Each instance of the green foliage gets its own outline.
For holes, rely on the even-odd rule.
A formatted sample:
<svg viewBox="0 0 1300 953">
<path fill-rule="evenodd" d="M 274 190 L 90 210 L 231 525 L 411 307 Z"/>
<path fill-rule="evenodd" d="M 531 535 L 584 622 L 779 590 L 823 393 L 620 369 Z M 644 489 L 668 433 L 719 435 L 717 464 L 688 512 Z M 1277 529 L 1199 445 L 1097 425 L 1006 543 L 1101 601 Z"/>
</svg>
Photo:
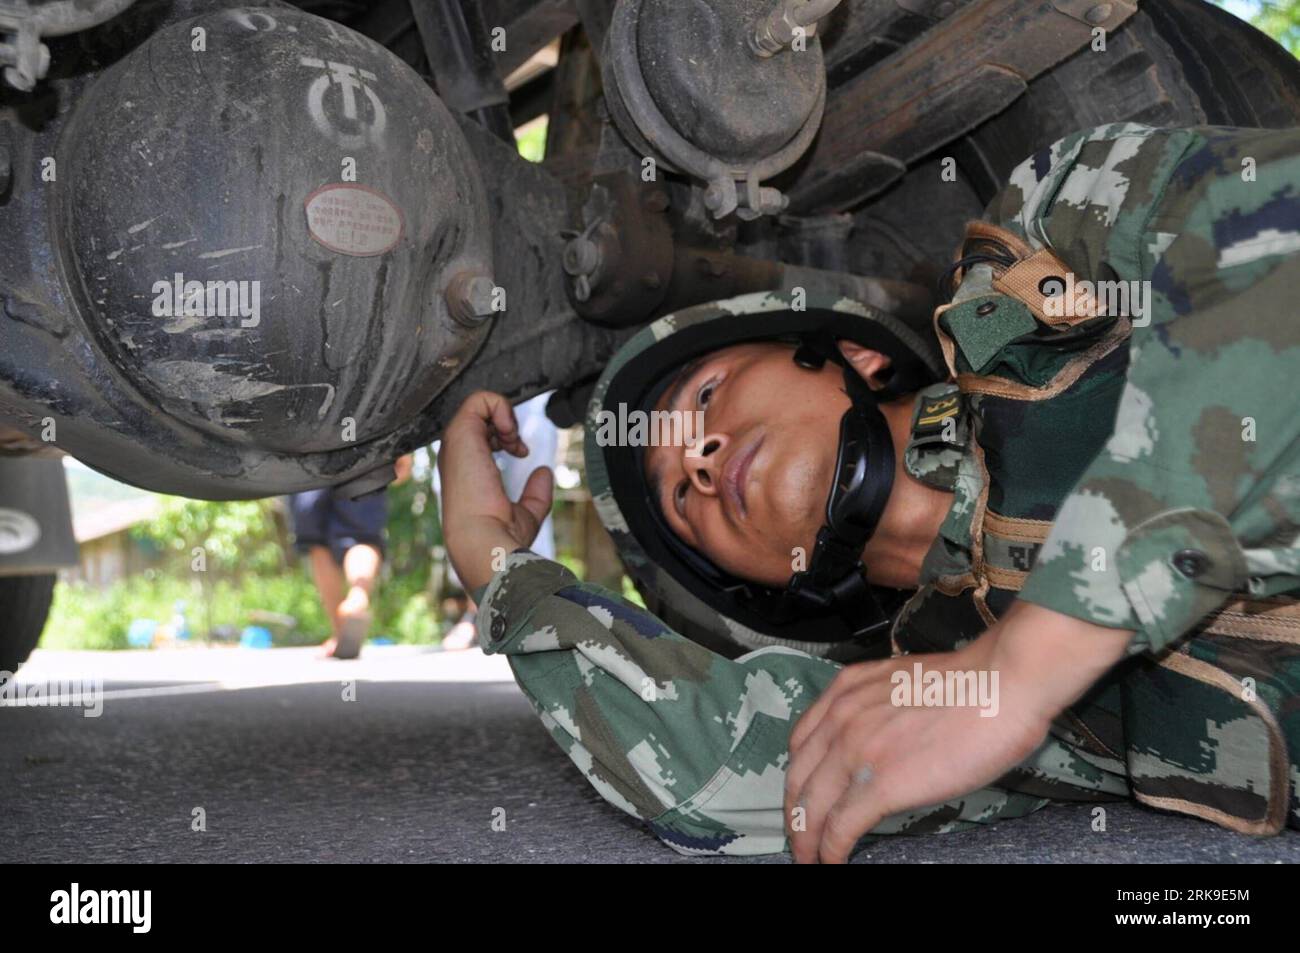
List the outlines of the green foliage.
<svg viewBox="0 0 1300 953">
<path fill-rule="evenodd" d="M 156 547 L 169 555 L 175 569 L 189 571 L 195 558 L 194 548 L 201 546 L 207 572 L 242 572 L 267 573 L 280 571 L 286 565 L 269 499 L 231 502 L 214 502 L 168 497 L 156 518 L 131 529 L 133 538 Z"/>
<path fill-rule="evenodd" d="M 291 615 L 299 622 L 292 633 L 275 632 L 276 645 L 305 645 L 321 643 L 330 632 L 315 586 L 305 570 L 290 570 L 269 576 L 245 575 L 236 580 L 222 579 L 209 585 L 165 573 L 151 572 L 129 578 L 102 589 L 80 584 L 59 583 L 41 646 L 51 649 L 127 649 L 127 630 L 134 619 L 151 619 L 161 624 L 169 622 L 181 602 L 195 641 L 202 641 L 209 630 L 226 626 L 240 631 L 253 622 L 252 612 L 260 610 Z M 418 579 L 408 576 L 384 581 L 376 603 L 371 635 L 399 642 L 428 644 L 437 641 L 441 629 L 436 608 Z"/>
<path fill-rule="evenodd" d="M 225 626 L 243 631 L 258 610 L 295 616 L 298 625 L 292 633 L 274 632 L 276 645 L 317 644 L 329 636 L 329 626 L 307 563 L 295 558 L 276 520 L 274 500 L 214 502 L 167 498 L 158 517 L 131 530 L 134 540 L 164 555 L 159 567 L 99 589 L 81 584 L 59 583 L 42 644 L 53 648 L 127 649 L 127 630 L 135 618 L 169 623 L 179 602 L 184 604 L 189 627 L 199 641 L 213 629 Z M 390 488 L 386 558 L 375 598 L 371 635 L 409 643 L 436 642 L 442 626 L 428 590 L 435 548 L 443 543 L 429 468 L 425 467 L 403 485 Z M 201 546 L 203 571 L 197 571 L 195 548 Z"/>
<path fill-rule="evenodd" d="M 297 620 L 296 630 L 283 637 L 276 631 L 276 644 L 296 645 L 317 644 L 329 636 L 329 625 L 313 582 L 305 569 L 289 569 L 270 576 L 243 576 L 238 581 L 220 580 L 210 588 L 211 622 L 207 617 L 206 610 L 197 600 L 191 601 L 189 611 L 190 626 L 197 632 L 204 633 L 217 626 L 227 625 L 242 629 L 251 622 L 250 614 L 257 609 L 290 615 Z"/>
<path fill-rule="evenodd" d="M 1259 30 L 1272 38 L 1294 55 L 1300 58 L 1300 0 L 1213 0 L 1216 4 L 1234 15 L 1246 20 Z"/>
<path fill-rule="evenodd" d="M 1259 4 L 1260 10 L 1251 19 L 1251 23 L 1263 32 L 1276 40 L 1294 55 L 1300 57 L 1300 0 L 1283 0 L 1279 2 L 1264 1 Z"/>
<path fill-rule="evenodd" d="M 180 602 L 196 641 L 213 628 L 228 626 L 240 631 L 251 622 L 250 614 L 257 609 L 292 615 L 299 621 L 295 632 L 276 640 L 278 644 L 313 644 L 324 640 L 330 631 L 313 584 L 303 571 L 289 571 L 270 576 L 244 575 L 237 580 L 221 579 L 210 581 L 194 573 L 187 578 L 153 570 L 118 582 L 105 588 L 59 582 L 41 645 L 47 648 L 84 649 L 127 649 L 127 630 L 134 619 L 150 619 L 163 624 L 171 620 Z"/>
<path fill-rule="evenodd" d="M 519 155 L 532 162 L 541 162 L 544 157 L 547 136 L 548 122 L 544 116 L 540 120 L 529 123 L 516 132 L 516 144 Z"/>
<path fill-rule="evenodd" d="M 630 577 L 625 574 L 622 578 L 622 596 L 629 601 L 643 609 L 646 608 L 643 598 Z"/>
<path fill-rule="evenodd" d="M 139 576 L 118 583 L 106 589 L 98 589 L 82 584 L 71 584 L 61 581 L 57 584 L 49 617 L 40 642 L 42 648 L 67 649 L 127 649 L 127 629 L 134 618 L 153 618 L 161 621 L 169 617 L 174 601 L 189 596 L 189 589 L 177 580 L 154 580 Z M 160 591 L 165 583 L 167 591 Z"/>
<path fill-rule="evenodd" d="M 386 530 L 386 558 L 374 605 L 375 622 L 371 632 L 404 643 L 427 643 L 436 641 L 440 633 L 439 612 L 430 593 L 430 580 L 434 569 L 433 552 L 444 544 L 433 485 L 433 467 L 416 468 L 408 482 L 388 489 L 389 512 Z"/>
<path fill-rule="evenodd" d="M 423 589 L 412 591 L 396 586 L 388 586 L 381 590 L 376 616 L 378 622 L 374 628 L 374 634 L 383 636 L 400 643 L 428 644 L 439 641 L 441 631 L 438 607 L 433 605 L 433 601 L 429 593 Z"/>
<path fill-rule="evenodd" d="M 416 472 L 405 484 L 390 487 L 388 491 L 389 512 L 386 529 L 386 565 L 392 575 L 422 574 L 427 581 L 434 548 L 443 545 L 441 526 L 438 517 L 437 502 L 432 483 L 433 470 L 430 466 Z"/>
</svg>

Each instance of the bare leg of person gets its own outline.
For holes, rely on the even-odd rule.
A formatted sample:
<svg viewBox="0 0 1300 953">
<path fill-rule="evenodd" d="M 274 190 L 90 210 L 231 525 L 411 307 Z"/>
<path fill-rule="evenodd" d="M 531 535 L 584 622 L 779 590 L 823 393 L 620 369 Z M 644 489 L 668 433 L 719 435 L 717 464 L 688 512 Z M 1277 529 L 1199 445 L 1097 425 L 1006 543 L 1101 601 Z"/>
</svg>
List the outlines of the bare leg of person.
<svg viewBox="0 0 1300 953">
<path fill-rule="evenodd" d="M 344 556 L 343 573 L 349 590 L 338 607 L 338 642 L 334 653 L 336 658 L 354 658 L 358 656 L 367 633 L 371 619 L 370 601 L 382 561 L 382 556 L 376 547 L 366 544 L 359 544 L 348 549 Z"/>
<path fill-rule="evenodd" d="M 327 546 L 311 546 L 309 555 L 314 581 L 331 628 L 331 635 L 324 645 L 325 655 L 332 655 L 336 644 L 339 630 L 339 605 L 343 597 L 344 576 Z"/>
</svg>

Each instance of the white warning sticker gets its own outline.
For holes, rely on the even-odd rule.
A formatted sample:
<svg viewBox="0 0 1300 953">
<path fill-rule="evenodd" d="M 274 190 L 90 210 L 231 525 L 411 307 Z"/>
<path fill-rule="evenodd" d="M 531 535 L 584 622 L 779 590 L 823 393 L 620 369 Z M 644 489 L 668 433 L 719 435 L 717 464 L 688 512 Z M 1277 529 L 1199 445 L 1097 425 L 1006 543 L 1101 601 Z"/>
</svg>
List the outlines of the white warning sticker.
<svg viewBox="0 0 1300 953">
<path fill-rule="evenodd" d="M 314 240 L 333 251 L 360 257 L 379 255 L 395 247 L 403 233 L 404 224 L 400 209 L 382 193 L 364 186 L 349 184 L 330 184 L 312 192 L 305 201 L 308 230 Z"/>
</svg>

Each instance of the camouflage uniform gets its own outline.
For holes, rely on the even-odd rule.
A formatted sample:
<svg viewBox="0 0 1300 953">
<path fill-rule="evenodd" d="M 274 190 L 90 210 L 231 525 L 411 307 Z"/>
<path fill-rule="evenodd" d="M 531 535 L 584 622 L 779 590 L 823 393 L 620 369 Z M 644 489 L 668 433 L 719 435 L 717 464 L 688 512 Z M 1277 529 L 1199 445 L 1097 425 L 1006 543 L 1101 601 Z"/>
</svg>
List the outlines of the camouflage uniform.
<svg viewBox="0 0 1300 953">
<path fill-rule="evenodd" d="M 895 648 L 906 653 L 950 649 L 979 634 L 1017 597 L 1099 624 L 1135 630 L 1131 656 L 1058 720 L 1044 746 L 996 786 L 880 825 L 873 833 L 950 829 L 1032 811 L 1051 798 L 1098 799 L 1127 795 L 1256 834 L 1300 825 L 1300 703 L 1300 546 L 1300 415 L 1289 369 L 1300 365 L 1300 322 L 1291 318 L 1289 293 L 1300 288 L 1300 132 L 1115 125 L 1069 136 L 1020 164 L 981 222 L 970 225 L 965 248 L 1008 251 L 1013 263 L 969 266 L 952 303 L 935 311 L 935 327 L 952 379 L 918 393 L 905 465 L 913 477 L 953 490 L 953 503 L 922 569 L 921 587 L 894 624 Z M 783 849 L 782 787 L 789 731 L 838 670 L 835 662 L 728 625 L 734 639 L 757 650 L 732 661 L 691 642 L 614 593 L 580 582 L 559 565 L 519 551 L 487 587 L 478 621 L 485 651 L 508 653 L 515 675 L 555 738 L 606 799 L 645 821 L 671 846 L 685 852 L 755 853 Z M 648 343 L 695 321 L 786 305 L 770 296 L 754 296 L 665 318 L 625 346 L 601 384 Z M 1086 293 L 1047 299 L 1062 278 L 1151 282 L 1144 313 Z M 589 440 L 588 471 L 602 518 L 643 580 L 636 553 Z M 655 587 L 673 605 L 671 579 Z"/>
</svg>

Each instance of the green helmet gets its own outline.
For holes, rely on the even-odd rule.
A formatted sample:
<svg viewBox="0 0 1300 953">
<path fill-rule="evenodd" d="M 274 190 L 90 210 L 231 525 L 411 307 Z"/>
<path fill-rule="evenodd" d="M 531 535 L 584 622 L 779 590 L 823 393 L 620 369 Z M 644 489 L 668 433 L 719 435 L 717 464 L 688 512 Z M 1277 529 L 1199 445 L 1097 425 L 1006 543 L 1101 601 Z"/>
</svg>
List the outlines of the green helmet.
<svg viewBox="0 0 1300 953">
<path fill-rule="evenodd" d="M 650 412 L 665 383 L 688 361 L 726 346 L 755 341 L 786 341 L 797 346 L 820 341 L 824 352 L 833 351 L 835 339 L 848 339 L 890 356 L 892 376 L 879 397 L 886 400 L 911 393 L 945 377 L 944 363 L 926 313 L 894 315 L 847 298 L 809 293 L 797 301 L 787 292 L 761 292 L 692 307 L 658 319 L 623 345 L 602 374 L 588 403 L 584 451 L 587 475 L 596 510 L 649 607 L 686 636 L 730 656 L 770 646 L 783 646 L 846 662 L 876 653 L 853 638 L 851 629 L 834 609 L 803 606 L 795 612 L 767 612 L 773 593 L 740 580 L 727 577 L 703 557 L 692 552 L 666 528 L 648 490 L 639 449 L 598 439 L 602 422 L 630 409 Z M 870 587 L 890 613 L 901 603 L 902 593 Z"/>
</svg>

